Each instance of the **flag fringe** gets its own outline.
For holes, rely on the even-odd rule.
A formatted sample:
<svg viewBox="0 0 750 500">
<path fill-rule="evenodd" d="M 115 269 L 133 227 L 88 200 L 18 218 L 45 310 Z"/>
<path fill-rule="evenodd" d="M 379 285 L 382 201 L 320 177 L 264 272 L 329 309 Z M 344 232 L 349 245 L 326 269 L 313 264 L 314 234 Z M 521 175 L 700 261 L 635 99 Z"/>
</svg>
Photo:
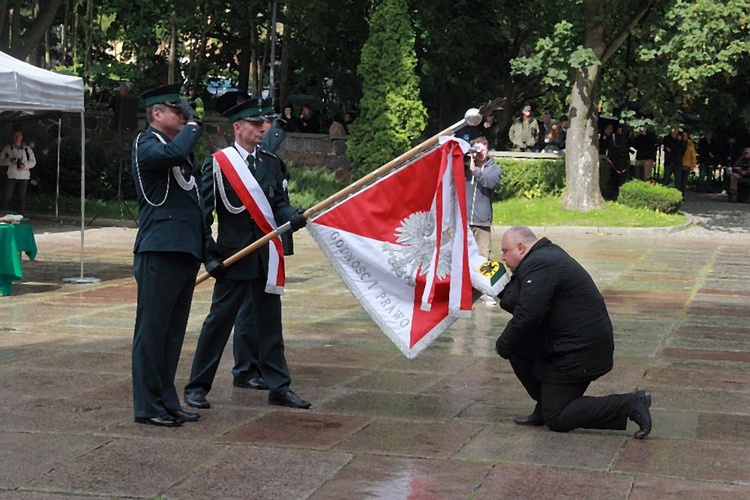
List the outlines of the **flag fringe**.
<svg viewBox="0 0 750 500">
<path fill-rule="evenodd" d="M 346 287 L 354 296 L 363 308 L 378 326 L 391 340 L 407 358 L 411 359 L 417 355 L 411 352 L 414 350 L 404 343 L 387 323 L 383 321 L 375 309 L 371 306 L 369 302 L 354 284 L 344 268 L 330 249 L 325 242 L 322 235 L 317 231 L 312 228 L 315 222 L 309 222 L 307 227 L 308 231 L 329 262 L 341 279 Z"/>
</svg>

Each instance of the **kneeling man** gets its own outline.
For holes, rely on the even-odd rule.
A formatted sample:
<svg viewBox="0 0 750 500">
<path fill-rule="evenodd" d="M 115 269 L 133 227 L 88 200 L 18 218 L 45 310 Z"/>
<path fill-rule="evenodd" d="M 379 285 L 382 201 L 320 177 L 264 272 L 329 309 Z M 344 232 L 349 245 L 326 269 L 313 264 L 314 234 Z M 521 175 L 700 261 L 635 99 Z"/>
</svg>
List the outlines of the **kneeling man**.
<svg viewBox="0 0 750 500">
<path fill-rule="evenodd" d="M 509 360 L 516 375 L 536 405 L 532 415 L 514 418 L 517 425 L 548 426 L 552 431 L 564 432 L 579 428 L 625 430 L 628 418 L 639 426 L 633 437 L 641 440 L 651 432 L 652 422 L 650 413 L 651 393 L 643 390 L 630 393 L 596 397 L 583 396 L 589 384 L 612 369 L 614 345 L 612 325 L 604 301 L 593 280 L 584 268 L 561 248 L 546 238 L 539 239 L 527 226 L 515 226 L 506 231 L 502 238 L 502 258 L 513 273 L 511 280 L 500 295 L 501 307 L 513 315 L 496 343 L 497 354 Z"/>
</svg>

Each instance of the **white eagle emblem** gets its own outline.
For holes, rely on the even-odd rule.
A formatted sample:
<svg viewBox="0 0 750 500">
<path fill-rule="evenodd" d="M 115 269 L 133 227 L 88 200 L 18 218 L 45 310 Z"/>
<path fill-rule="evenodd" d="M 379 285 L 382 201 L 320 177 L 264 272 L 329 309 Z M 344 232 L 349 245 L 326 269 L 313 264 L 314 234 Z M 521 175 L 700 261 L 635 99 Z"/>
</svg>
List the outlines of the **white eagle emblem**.
<svg viewBox="0 0 750 500">
<path fill-rule="evenodd" d="M 397 250 L 384 245 L 384 250 L 389 256 L 388 263 L 395 275 L 407 282 L 409 286 L 415 287 L 417 274 L 426 275 L 430 270 L 434 256 L 436 240 L 435 235 L 435 214 L 430 212 L 415 212 L 403 220 L 401 226 L 396 227 L 397 243 L 402 244 Z M 444 228 L 441 243 L 441 251 L 439 257 L 437 269 L 437 278 L 441 279 L 450 274 L 452 240 L 454 232 L 452 225 Z"/>
</svg>

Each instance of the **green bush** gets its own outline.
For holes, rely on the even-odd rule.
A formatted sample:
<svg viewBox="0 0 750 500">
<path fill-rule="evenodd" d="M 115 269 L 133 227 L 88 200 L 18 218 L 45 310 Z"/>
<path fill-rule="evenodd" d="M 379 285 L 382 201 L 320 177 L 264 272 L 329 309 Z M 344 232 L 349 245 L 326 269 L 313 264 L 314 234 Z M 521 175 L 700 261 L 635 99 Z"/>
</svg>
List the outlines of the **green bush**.
<svg viewBox="0 0 750 500">
<path fill-rule="evenodd" d="M 681 192 L 677 189 L 657 184 L 652 185 L 651 183 L 638 180 L 631 180 L 620 187 L 617 202 L 624 205 L 634 208 L 646 208 L 664 213 L 676 213 L 679 209 L 682 203 L 683 199 Z"/>
<path fill-rule="evenodd" d="M 289 185 L 290 203 L 293 206 L 307 209 L 332 195 L 346 187 L 347 183 L 337 178 L 335 174 L 323 169 L 318 169 L 314 170 L 290 166 L 290 181 Z"/>
<path fill-rule="evenodd" d="M 565 159 L 553 159 L 523 160 L 508 158 L 495 158 L 495 160 L 502 170 L 502 177 L 499 185 L 495 192 L 498 200 L 503 200 L 513 198 L 539 198 L 549 196 L 556 196 L 561 194 L 565 185 Z"/>
</svg>

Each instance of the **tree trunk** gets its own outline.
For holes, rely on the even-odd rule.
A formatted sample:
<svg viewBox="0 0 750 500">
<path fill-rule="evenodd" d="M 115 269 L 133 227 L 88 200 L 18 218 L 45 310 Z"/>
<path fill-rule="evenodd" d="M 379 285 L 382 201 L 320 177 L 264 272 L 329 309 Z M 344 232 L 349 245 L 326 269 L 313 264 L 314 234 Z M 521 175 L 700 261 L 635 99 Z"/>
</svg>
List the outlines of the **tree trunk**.
<svg viewBox="0 0 750 500">
<path fill-rule="evenodd" d="M 290 55 L 288 47 L 289 47 L 290 36 L 288 27 L 284 24 L 282 34 L 280 75 L 279 92 L 279 111 L 283 111 L 284 106 L 287 98 L 290 93 L 290 76 L 289 65 Z M 283 8 L 285 13 L 287 12 L 288 6 L 283 3 Z"/>
<path fill-rule="evenodd" d="M 173 7 L 170 17 L 170 45 L 168 61 L 168 83 L 173 85 L 176 81 L 177 50 L 177 26 L 176 13 Z"/>
<path fill-rule="evenodd" d="M 588 211 L 600 207 L 603 201 L 599 184 L 599 166 L 597 114 L 596 110 L 597 88 L 601 65 L 592 65 L 574 70 L 574 83 L 571 93 L 571 103 L 569 112 L 570 126 L 566 140 L 566 187 L 563 199 L 566 209 Z M 606 48 L 603 41 L 604 33 L 604 0 L 584 0 L 584 6 L 586 22 L 584 46 L 592 50 L 599 61 Z"/>
<path fill-rule="evenodd" d="M 45 33 L 49 29 L 53 22 L 63 0 L 49 0 L 44 7 L 25 30 L 23 34 L 20 33 L 21 25 L 21 16 L 20 12 L 24 2 L 21 0 L 17 0 L 14 5 L 14 10 L 13 23 L 11 35 L 10 53 L 15 57 L 22 60 L 26 58 L 34 48 L 35 48 L 41 43 Z"/>
<path fill-rule="evenodd" d="M 598 65 L 577 70 L 571 95 L 571 104 L 569 112 L 570 124 L 566 139 L 566 188 L 563 200 L 566 208 L 586 211 L 595 209 L 601 206 L 603 199 L 601 195 L 599 183 L 599 163 L 597 119 L 594 99 L 599 72 Z"/>
<path fill-rule="evenodd" d="M 86 5 L 86 22 L 84 27 L 85 31 L 84 69 L 85 74 L 90 74 L 93 64 L 93 0 L 87 0 Z"/>
</svg>

